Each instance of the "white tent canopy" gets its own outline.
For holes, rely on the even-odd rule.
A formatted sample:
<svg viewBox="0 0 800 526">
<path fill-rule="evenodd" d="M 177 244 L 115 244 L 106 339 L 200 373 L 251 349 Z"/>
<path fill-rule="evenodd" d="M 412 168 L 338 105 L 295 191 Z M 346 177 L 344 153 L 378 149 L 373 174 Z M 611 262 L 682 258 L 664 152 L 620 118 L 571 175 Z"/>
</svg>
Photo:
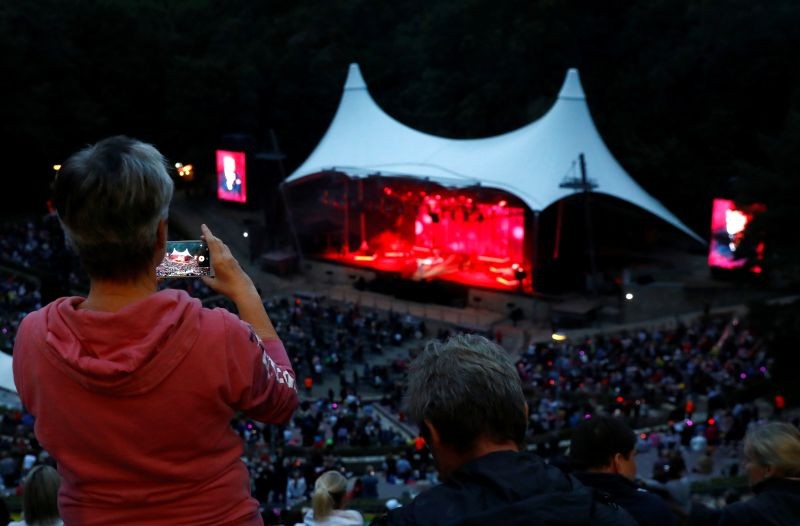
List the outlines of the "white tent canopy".
<svg viewBox="0 0 800 526">
<path fill-rule="evenodd" d="M 357 64 L 351 64 L 340 103 L 332 123 L 317 147 L 301 166 L 286 179 L 290 183 L 321 171 L 336 170 L 355 176 L 378 173 L 387 176 L 428 178 L 448 186 L 460 187 L 478 184 L 507 191 L 519 197 L 534 211 L 540 211 L 576 191 L 559 186 L 565 179 L 579 176 L 576 160 L 584 153 L 589 180 L 596 184 L 594 191 L 627 201 L 652 213 L 700 242 L 704 241 L 636 183 L 617 162 L 604 143 L 593 123 L 576 68 L 569 70 L 556 102 L 543 117 L 517 130 L 489 138 L 462 140 L 444 138 L 420 132 L 402 124 L 385 113 L 371 97 Z"/>
<path fill-rule="evenodd" d="M 4 353 L 0 352 L 0 388 L 10 391 L 16 392 L 16 388 L 13 377 L 12 362 L 12 357 Z"/>
</svg>

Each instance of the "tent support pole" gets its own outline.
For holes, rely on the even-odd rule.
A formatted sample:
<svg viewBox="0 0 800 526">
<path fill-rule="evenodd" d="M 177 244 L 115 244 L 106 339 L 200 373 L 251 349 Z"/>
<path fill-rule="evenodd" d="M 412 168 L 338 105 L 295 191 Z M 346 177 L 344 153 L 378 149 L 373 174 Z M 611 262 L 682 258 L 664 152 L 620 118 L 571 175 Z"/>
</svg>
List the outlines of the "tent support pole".
<svg viewBox="0 0 800 526">
<path fill-rule="evenodd" d="M 589 278 L 589 291 L 595 294 L 596 290 L 595 281 L 598 273 L 593 240 L 593 234 L 591 212 L 591 193 L 592 185 L 587 178 L 585 158 L 582 152 L 579 157 L 581 176 L 581 181 L 583 186 L 586 229 L 586 238 L 587 252 L 589 259 L 591 276 Z"/>
<path fill-rule="evenodd" d="M 358 190 L 359 205 L 360 215 L 360 233 L 361 241 L 359 250 L 363 251 L 367 251 L 368 247 L 366 239 L 366 225 L 365 220 L 364 199 L 363 178 L 359 179 Z"/>
<path fill-rule="evenodd" d="M 555 239 L 552 258 L 555 261 L 559 260 L 563 218 L 564 208 L 564 201 L 560 200 L 558 203 L 557 217 L 556 226 Z"/>
<path fill-rule="evenodd" d="M 349 221 L 349 176 L 345 176 L 344 195 L 344 211 L 343 244 L 342 249 L 345 256 L 349 255 L 349 232 L 350 228 Z"/>
</svg>

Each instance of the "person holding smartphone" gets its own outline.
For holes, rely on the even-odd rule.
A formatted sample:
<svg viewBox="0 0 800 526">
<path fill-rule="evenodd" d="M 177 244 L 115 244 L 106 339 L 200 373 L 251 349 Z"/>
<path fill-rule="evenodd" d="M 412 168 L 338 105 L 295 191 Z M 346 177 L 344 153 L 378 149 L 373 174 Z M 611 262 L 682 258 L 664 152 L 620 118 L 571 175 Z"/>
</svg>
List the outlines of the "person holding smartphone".
<svg viewBox="0 0 800 526">
<path fill-rule="evenodd" d="M 23 405 L 36 417 L 35 434 L 42 446 L 56 459 L 62 480 L 58 505 L 65 524 L 86 526 L 116 524 L 262 525 L 257 501 L 251 497 L 248 471 L 241 459 L 244 447 L 229 422 L 238 413 L 265 423 L 286 423 L 298 404 L 294 373 L 286 352 L 271 323 L 253 282 L 240 266 L 226 245 L 203 224 L 202 234 L 209 249 L 215 276 L 201 279 L 215 291 L 228 297 L 237 306 L 239 317 L 223 309 L 208 309 L 181 290 L 158 290 L 155 269 L 164 256 L 167 235 L 167 214 L 174 187 L 161 154 L 151 145 L 122 136 L 108 138 L 73 155 L 63 166 L 54 183 L 56 208 L 67 237 L 91 278 L 88 297 L 63 297 L 24 318 L 16 338 L 13 360 L 14 379 Z"/>
</svg>

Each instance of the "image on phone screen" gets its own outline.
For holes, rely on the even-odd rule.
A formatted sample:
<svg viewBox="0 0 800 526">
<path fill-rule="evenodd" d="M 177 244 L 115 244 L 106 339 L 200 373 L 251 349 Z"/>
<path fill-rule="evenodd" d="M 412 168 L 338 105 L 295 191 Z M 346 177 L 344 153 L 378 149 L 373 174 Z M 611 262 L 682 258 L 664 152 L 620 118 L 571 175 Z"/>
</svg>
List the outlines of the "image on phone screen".
<svg viewBox="0 0 800 526">
<path fill-rule="evenodd" d="M 205 276 L 209 276 L 211 271 L 209 250 L 205 242 L 201 240 L 185 240 L 181 241 L 167 241 L 165 257 L 156 269 L 157 278 L 191 278 Z"/>
</svg>

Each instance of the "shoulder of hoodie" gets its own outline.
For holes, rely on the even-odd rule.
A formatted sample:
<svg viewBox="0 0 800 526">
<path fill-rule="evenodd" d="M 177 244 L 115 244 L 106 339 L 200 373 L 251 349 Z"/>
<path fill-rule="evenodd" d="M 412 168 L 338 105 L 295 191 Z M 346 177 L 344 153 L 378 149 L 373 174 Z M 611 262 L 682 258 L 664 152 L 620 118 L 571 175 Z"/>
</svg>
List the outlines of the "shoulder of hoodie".
<svg viewBox="0 0 800 526">
<path fill-rule="evenodd" d="M 226 335 L 239 333 L 244 337 L 250 338 L 253 342 L 259 340 L 251 325 L 244 321 L 236 315 L 223 307 L 215 307 L 213 308 L 201 307 L 200 314 L 202 327 L 211 327 L 211 330 L 220 330 L 224 331 Z M 193 298 L 195 302 L 201 301 Z"/>
<path fill-rule="evenodd" d="M 167 289 L 156 292 L 155 294 L 164 294 L 173 296 L 176 301 L 180 303 L 194 303 L 197 314 L 203 322 L 210 322 L 213 328 L 213 320 L 216 318 L 223 322 L 225 328 L 240 328 L 243 332 L 248 333 L 252 331 L 250 325 L 243 321 L 236 315 L 224 308 L 220 307 L 208 308 L 203 306 L 200 300 L 191 296 L 185 291 L 178 289 Z M 65 302 L 71 302 L 77 299 L 86 299 L 79 296 L 66 296 L 57 299 L 37 310 L 31 312 L 25 315 L 19 326 L 18 333 L 23 330 L 23 326 L 33 325 L 46 324 L 48 314 L 51 309 L 57 309 L 59 305 Z"/>
<path fill-rule="evenodd" d="M 62 303 L 71 301 L 77 298 L 84 299 L 76 296 L 64 296 L 56 299 L 44 306 L 34 311 L 27 313 L 20 322 L 17 332 L 18 336 L 28 330 L 29 325 L 35 327 L 41 325 L 46 326 L 48 313 Z"/>
</svg>

